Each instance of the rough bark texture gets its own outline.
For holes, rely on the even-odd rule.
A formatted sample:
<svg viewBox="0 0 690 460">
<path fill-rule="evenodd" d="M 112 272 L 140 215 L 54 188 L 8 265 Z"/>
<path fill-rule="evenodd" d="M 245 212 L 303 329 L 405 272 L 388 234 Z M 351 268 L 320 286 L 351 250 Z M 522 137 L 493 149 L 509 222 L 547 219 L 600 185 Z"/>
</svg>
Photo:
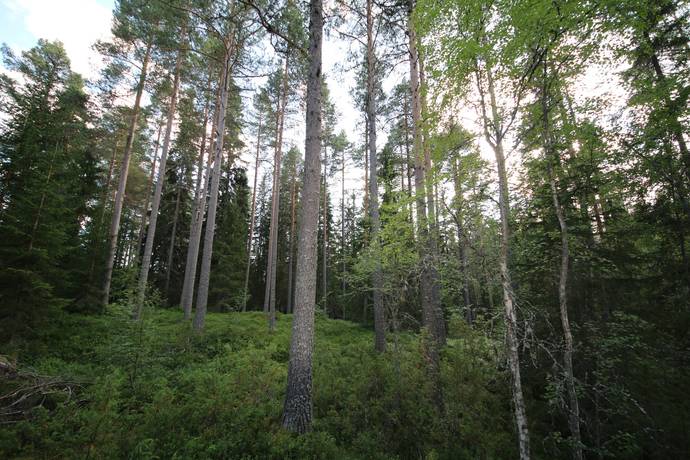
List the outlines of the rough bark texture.
<svg viewBox="0 0 690 460">
<path fill-rule="evenodd" d="M 213 159 L 214 163 L 211 181 L 203 249 L 198 288 L 195 313 L 193 321 L 194 331 L 201 332 L 204 328 L 208 297 L 210 278 L 210 272 L 218 198 L 226 118 L 227 105 L 229 86 L 230 63 L 234 48 L 232 28 L 225 44 L 225 54 L 219 84 L 221 88 L 218 108 L 214 125 L 214 146 Z"/>
<path fill-rule="evenodd" d="M 206 167 L 204 170 L 203 160 L 206 143 L 206 129 L 208 121 L 208 106 L 204 115 L 204 127 L 199 159 L 195 197 L 191 218 L 190 233 L 187 254 L 183 286 L 180 303 L 184 313 L 185 321 L 191 318 L 193 298 L 201 236 L 206 205 L 206 200 L 213 158 L 213 146 L 209 151 Z M 218 108 L 220 104 L 220 84 L 216 96 L 213 118 L 214 124 L 217 117 Z M 210 90 L 211 71 L 209 74 L 209 85 L 206 90 Z"/>
<path fill-rule="evenodd" d="M 313 410 L 312 395 L 312 359 L 314 332 L 314 315 L 316 295 L 317 241 L 319 205 L 321 129 L 322 39 L 323 31 L 323 13 L 321 0 L 311 0 L 310 7 L 309 69 L 307 86 L 306 130 L 304 176 L 299 223 L 295 292 L 295 305 L 291 337 L 287 387 L 282 423 L 284 428 L 300 434 L 310 430 Z"/>
<path fill-rule="evenodd" d="M 262 119 L 260 113 L 258 124 L 255 161 L 253 185 L 250 219 L 250 225 L 246 247 L 247 253 L 247 264 L 245 274 L 243 301 L 242 311 L 246 311 L 246 309 L 248 298 L 248 289 L 252 250 L 253 246 L 253 237 L 256 218 L 255 214 L 256 210 L 256 200 L 258 176 L 258 169 L 260 161 Z"/>
<path fill-rule="evenodd" d="M 370 202 L 369 207 L 371 223 L 371 243 L 376 250 L 380 246 L 379 238 L 380 222 L 377 177 L 378 164 L 377 159 L 376 106 L 375 93 L 376 63 L 374 35 L 373 0 L 367 0 L 366 16 L 367 20 L 367 83 L 366 106 L 368 125 L 369 185 Z M 386 339 L 385 335 L 386 323 L 383 301 L 383 277 L 380 262 L 377 258 L 372 278 L 374 321 L 375 334 L 374 347 L 377 352 L 383 352 L 386 348 Z"/>
<path fill-rule="evenodd" d="M 156 187 L 152 202 L 152 207 L 145 244 L 144 252 L 142 257 L 137 290 L 137 295 L 135 308 L 133 315 L 136 320 L 140 319 L 142 312 L 146 291 L 157 222 L 163 188 L 166 176 L 166 167 L 177 103 L 181 76 L 181 71 L 184 58 L 184 51 L 178 51 L 175 67 L 173 86 L 170 103 L 168 110 L 166 127 L 160 161 Z"/>
<path fill-rule="evenodd" d="M 103 286 L 102 291 L 101 308 L 105 309 L 108 305 L 110 293 L 110 288 L 117 247 L 119 229 L 128 175 L 129 166 L 140 110 L 141 100 L 145 85 L 152 46 L 152 41 L 149 40 L 142 63 L 142 68 L 139 79 L 124 153 L 122 161 L 120 176 L 115 201 L 113 207 L 109 237 L 109 245 L 106 260 Z"/>
</svg>

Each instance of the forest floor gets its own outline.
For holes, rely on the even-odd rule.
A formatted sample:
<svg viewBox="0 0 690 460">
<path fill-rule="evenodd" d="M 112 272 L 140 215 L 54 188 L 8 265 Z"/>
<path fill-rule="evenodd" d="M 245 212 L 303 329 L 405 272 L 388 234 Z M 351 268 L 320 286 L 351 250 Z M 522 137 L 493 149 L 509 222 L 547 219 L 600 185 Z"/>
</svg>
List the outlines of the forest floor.
<svg viewBox="0 0 690 460">
<path fill-rule="evenodd" d="M 373 353 L 373 333 L 362 325 L 317 315 L 314 360 L 314 430 L 306 436 L 295 436 L 279 428 L 286 382 L 291 316 L 278 314 L 277 329 L 269 334 L 263 313 L 209 313 L 203 335 L 195 335 L 178 311 L 159 309 L 147 311 L 143 322 L 133 323 L 126 308 L 113 305 L 104 316 L 53 313 L 28 336 L 1 346 L 0 369 L 0 458 L 383 458 L 502 458 L 514 456 L 510 409 L 505 373 L 498 371 L 496 347 L 458 321 L 449 346 L 443 353 L 444 416 L 440 419 L 431 398 L 423 350 L 424 335 L 408 333 L 389 338 L 389 351 L 381 356 Z"/>
</svg>

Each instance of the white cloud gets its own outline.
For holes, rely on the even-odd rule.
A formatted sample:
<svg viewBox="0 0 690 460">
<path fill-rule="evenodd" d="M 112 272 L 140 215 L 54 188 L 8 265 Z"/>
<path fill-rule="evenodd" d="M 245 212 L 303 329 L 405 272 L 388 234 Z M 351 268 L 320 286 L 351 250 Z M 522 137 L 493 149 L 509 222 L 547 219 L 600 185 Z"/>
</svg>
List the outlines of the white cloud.
<svg viewBox="0 0 690 460">
<path fill-rule="evenodd" d="M 112 13 L 109 8 L 98 3 L 94 0 L 4 0 L 3 2 L 8 9 L 23 16 L 25 29 L 37 39 L 42 38 L 62 41 L 71 61 L 73 70 L 87 77 L 95 77 L 100 65 L 100 59 L 97 54 L 92 48 L 93 43 L 99 39 L 109 39 Z"/>
</svg>

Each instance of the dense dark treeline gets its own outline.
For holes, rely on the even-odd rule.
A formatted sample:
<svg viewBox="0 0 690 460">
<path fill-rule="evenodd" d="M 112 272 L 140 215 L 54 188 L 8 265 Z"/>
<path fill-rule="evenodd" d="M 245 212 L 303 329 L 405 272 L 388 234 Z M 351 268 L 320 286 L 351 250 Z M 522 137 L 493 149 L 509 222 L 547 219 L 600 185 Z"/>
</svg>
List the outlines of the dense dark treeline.
<svg viewBox="0 0 690 460">
<path fill-rule="evenodd" d="M 202 349 L 213 358 L 205 312 L 263 311 L 273 341 L 266 347 L 281 366 L 257 380 L 268 389 L 280 383 L 282 414 L 263 415 L 267 431 L 327 432 L 345 452 L 367 451 L 382 458 L 682 458 L 690 455 L 687 388 L 690 351 L 690 201 L 688 3 L 668 0 L 594 1 L 370 1 L 165 1 L 119 0 L 115 7 L 111 42 L 94 45 L 105 60 L 99 77 L 92 82 L 73 72 L 62 43 L 43 40 L 20 56 L 3 47 L 5 73 L 0 80 L 0 339 L 16 351 L 47 329 L 46 318 L 90 317 L 93 325 L 124 307 L 132 314 L 143 351 L 144 326 L 156 328 L 154 307 L 181 310 Z M 363 369 L 349 369 L 363 384 L 340 390 L 349 398 L 343 409 L 313 386 L 324 382 L 325 365 L 314 342 L 315 326 L 325 325 L 331 341 L 337 324 L 314 318 L 318 315 L 358 323 L 374 331 Z M 339 128 L 342 109 L 321 62 L 334 40 L 350 45 L 340 64 L 355 75 L 351 91 L 360 124 L 352 133 Z M 138 350 L 129 377 L 133 394 L 142 353 Z M 367 419 L 362 428 L 340 426 L 350 417 Z M 283 318 L 292 318 L 290 345 L 284 340 Z M 14 391 L 0 415 L 12 414 Z M 304 152 L 293 137 L 305 133 Z M 337 424 L 331 416 L 346 411 Z"/>
</svg>

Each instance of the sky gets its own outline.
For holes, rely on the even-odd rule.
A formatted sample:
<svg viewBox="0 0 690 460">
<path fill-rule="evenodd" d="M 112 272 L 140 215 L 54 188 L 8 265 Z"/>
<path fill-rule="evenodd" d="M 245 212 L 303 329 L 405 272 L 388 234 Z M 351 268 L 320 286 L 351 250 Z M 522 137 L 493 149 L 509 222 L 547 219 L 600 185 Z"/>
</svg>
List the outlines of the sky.
<svg viewBox="0 0 690 460">
<path fill-rule="evenodd" d="M 0 0 L 0 43 L 5 43 L 16 52 L 24 51 L 34 46 L 39 38 L 62 41 L 72 64 L 73 70 L 91 79 L 97 78 L 101 59 L 92 46 L 96 40 L 109 40 L 114 0 Z M 338 38 L 337 33 L 325 34 L 323 59 L 324 73 L 339 116 L 336 132 L 343 128 L 351 141 L 362 142 L 361 112 L 354 106 L 350 93 L 354 85 L 354 72 L 342 72 L 338 65 L 347 67 L 348 43 Z M 580 94 L 603 96 L 610 92 L 615 106 L 620 106 L 623 95 L 616 73 L 608 69 L 592 66 L 581 82 L 576 92 Z M 300 113 L 290 122 L 294 127 L 285 133 L 285 152 L 293 145 L 304 151 L 304 114 Z M 345 186 L 347 197 L 354 190 L 362 190 L 364 169 L 348 165 Z M 467 128 L 479 135 L 478 117 L 475 111 L 467 106 L 458 110 L 460 121 Z M 249 183 L 253 182 L 254 139 L 246 138 L 247 149 L 239 158 L 248 171 Z M 340 174 L 328 181 L 332 201 L 337 207 L 340 200 Z M 384 83 L 384 90 L 390 90 L 392 85 L 403 77 L 407 70 L 403 66 L 395 71 Z M 494 154 L 482 137 L 478 135 L 478 144 L 482 155 L 492 166 Z M 379 125 L 378 144 L 379 150 L 386 142 L 385 126 Z M 517 155 L 512 155 L 508 144 L 509 167 L 517 163 Z M 359 205 L 364 193 L 357 193 Z M 270 165 L 264 162 L 262 174 Z M 251 101 L 251 95 L 245 95 L 245 101 Z M 255 80 L 253 84 L 261 84 Z"/>
<path fill-rule="evenodd" d="M 34 46 L 39 38 L 62 41 L 70 59 L 73 70 L 90 79 L 97 78 L 101 60 L 92 46 L 96 40 L 109 40 L 114 0 L 0 0 L 0 43 L 5 43 L 16 53 L 27 50 Z M 325 75 L 339 114 L 337 130 L 344 129 L 352 142 L 362 129 L 357 126 L 362 116 L 354 106 L 349 91 L 354 85 L 354 78 L 335 69 L 346 57 L 347 45 L 333 36 L 325 38 L 324 48 L 328 51 L 323 54 Z M 303 120 L 294 119 L 295 127 L 285 134 L 286 150 L 293 144 L 303 151 L 304 143 Z M 363 170 L 350 166 L 346 175 L 346 191 L 361 187 Z M 253 149 L 251 145 L 253 139 L 246 139 L 248 147 L 241 157 L 242 163 L 247 166 L 250 183 L 253 179 Z M 340 186 L 339 179 L 334 178 L 328 183 L 333 195 L 332 200 L 337 204 L 340 200 Z"/>
<path fill-rule="evenodd" d="M 70 58 L 73 70 L 89 78 L 97 74 L 100 59 L 91 46 L 99 39 L 107 39 L 110 35 L 113 0 L 0 0 L 0 43 L 5 43 L 15 51 L 22 51 L 33 47 L 39 38 L 62 41 Z"/>
</svg>

